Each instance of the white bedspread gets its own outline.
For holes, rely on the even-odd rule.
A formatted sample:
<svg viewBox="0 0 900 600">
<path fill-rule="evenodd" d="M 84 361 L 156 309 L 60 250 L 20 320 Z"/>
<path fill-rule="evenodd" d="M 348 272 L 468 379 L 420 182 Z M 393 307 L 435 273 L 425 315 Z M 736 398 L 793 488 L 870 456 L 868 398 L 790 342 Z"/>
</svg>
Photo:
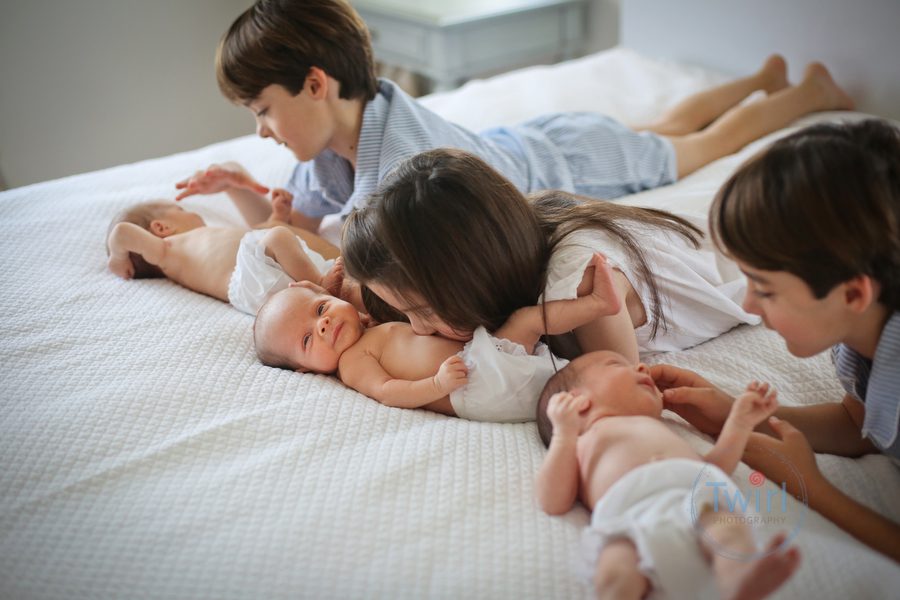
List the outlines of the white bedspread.
<svg viewBox="0 0 900 600">
<path fill-rule="evenodd" d="M 589 518 L 581 506 L 563 517 L 544 516 L 533 501 L 533 476 L 544 455 L 533 424 L 508 425 L 475 423 L 424 412 L 386 408 L 329 378 L 265 368 L 255 360 L 250 333 L 253 320 L 226 305 L 163 280 L 126 282 L 107 272 L 103 240 L 110 217 L 126 204 L 158 197 L 173 198 L 174 181 L 214 161 L 239 160 L 268 185 L 284 183 L 292 167 L 292 156 L 270 142 L 248 137 L 189 152 L 0 193 L 0 598 L 574 598 L 586 592 L 575 574 L 580 530 Z M 509 122 L 552 110 L 593 108 L 632 122 L 646 119 L 683 95 L 719 80 L 716 74 L 654 62 L 620 49 L 553 67 L 526 70 L 426 100 L 437 111 L 474 128 Z M 653 358 L 693 368 L 734 392 L 751 377 L 773 381 L 784 403 L 805 404 L 842 397 L 827 357 L 798 361 L 787 354 L 779 337 L 760 328 L 741 328 L 691 350 Z M 787 598 L 879 598 L 897 594 L 900 570 L 812 512 L 796 540 L 804 556 L 800 572 L 778 595 Z M 868 456 L 857 461 L 821 455 L 820 466 L 843 490 L 897 521 L 900 472 L 883 456 Z M 642 194 L 626 201 L 704 211 L 718 184 L 757 144 L 670 187 Z M 223 195 L 185 201 L 211 221 L 238 223 L 238 215 Z M 676 426 L 699 449 L 709 442 L 687 428 Z M 746 483 L 749 470 L 743 464 L 734 477 Z"/>
</svg>

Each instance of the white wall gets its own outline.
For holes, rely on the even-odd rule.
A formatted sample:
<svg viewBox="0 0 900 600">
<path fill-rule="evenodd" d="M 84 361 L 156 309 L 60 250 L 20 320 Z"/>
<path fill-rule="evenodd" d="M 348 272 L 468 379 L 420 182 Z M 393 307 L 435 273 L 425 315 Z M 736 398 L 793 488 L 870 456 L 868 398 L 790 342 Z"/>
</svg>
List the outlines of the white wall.
<svg viewBox="0 0 900 600">
<path fill-rule="evenodd" d="M 190 149 L 254 131 L 252 117 L 245 109 L 232 106 L 218 93 L 213 68 L 216 43 L 233 20 L 253 2 L 249 0 L 4 0 L 0 14 L 0 175 L 10 187 Z"/>
</svg>

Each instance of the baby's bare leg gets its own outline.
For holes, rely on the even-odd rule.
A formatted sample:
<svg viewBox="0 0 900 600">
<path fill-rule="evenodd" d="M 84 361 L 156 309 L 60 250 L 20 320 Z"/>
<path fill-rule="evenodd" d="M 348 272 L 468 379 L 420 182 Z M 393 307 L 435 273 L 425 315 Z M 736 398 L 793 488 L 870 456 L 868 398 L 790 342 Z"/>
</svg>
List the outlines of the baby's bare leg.
<svg viewBox="0 0 900 600">
<path fill-rule="evenodd" d="M 266 254 L 275 260 L 290 277 L 296 281 L 306 280 L 321 285 L 322 275 L 300 245 L 292 231 L 283 225 L 271 229 L 264 235 L 261 241 L 265 248 Z"/>
<path fill-rule="evenodd" d="M 645 595 L 649 587 L 649 581 L 638 570 L 639 558 L 634 544 L 626 538 L 619 538 L 609 543 L 601 550 L 595 571 L 593 580 L 596 597 L 600 599 L 640 599 Z"/>
<path fill-rule="evenodd" d="M 723 518 L 727 513 L 715 513 L 706 509 L 700 517 L 700 524 L 702 529 L 701 544 L 710 557 L 721 598 L 736 600 L 751 600 L 766 597 L 783 585 L 791 576 L 799 565 L 800 555 L 796 548 L 785 549 L 780 548 L 785 539 L 783 534 L 776 535 L 770 542 L 764 553 L 758 553 L 748 526 L 738 519 Z M 729 556 L 746 556 L 747 560 L 734 559 Z M 728 556 L 723 555 L 723 551 L 727 551 Z"/>
<path fill-rule="evenodd" d="M 725 84 L 692 95 L 670 109 L 652 124 L 637 129 L 651 131 L 660 135 L 679 136 L 698 131 L 708 125 L 757 90 L 764 90 L 770 95 L 788 86 L 785 60 L 779 55 L 775 54 L 767 58 L 760 70 L 750 76 L 734 80 Z"/>
<path fill-rule="evenodd" d="M 759 101 L 737 106 L 728 111 L 703 131 L 686 135 L 669 137 L 675 148 L 679 178 L 689 174 L 712 161 L 737 151 L 749 143 L 786 126 L 799 117 L 815 111 L 853 109 L 853 100 L 834 81 L 825 67 L 819 63 L 814 63 L 807 68 L 803 81 L 799 85 L 786 88 Z"/>
</svg>

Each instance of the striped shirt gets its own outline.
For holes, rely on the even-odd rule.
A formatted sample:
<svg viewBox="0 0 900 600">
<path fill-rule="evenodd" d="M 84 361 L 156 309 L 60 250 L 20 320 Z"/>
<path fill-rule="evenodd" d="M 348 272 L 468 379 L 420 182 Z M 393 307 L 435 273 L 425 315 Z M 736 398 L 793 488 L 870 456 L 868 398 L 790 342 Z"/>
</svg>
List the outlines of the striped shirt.
<svg viewBox="0 0 900 600">
<path fill-rule="evenodd" d="M 674 151 L 669 141 L 649 132 L 637 133 L 608 117 L 592 113 L 558 113 L 537 118 L 516 126 L 490 129 L 478 134 L 450 122 L 421 105 L 392 82 L 381 78 L 378 93 L 364 108 L 355 172 L 350 162 L 330 150 L 325 150 L 312 161 L 298 163 L 286 188 L 294 194 L 294 208 L 314 218 L 334 213 L 348 214 L 352 208 L 362 205 L 377 186 L 400 162 L 420 152 L 440 147 L 454 147 L 474 153 L 500 172 L 524 193 L 546 189 L 559 189 L 600 198 L 611 198 L 673 182 L 676 176 Z"/>
<path fill-rule="evenodd" d="M 832 357 L 838 377 L 846 392 L 865 404 L 865 413 L 862 434 L 872 440 L 882 452 L 896 458 L 900 458 L 900 443 L 898 439 L 898 427 L 900 423 L 900 312 L 895 312 L 889 319 L 881 333 L 873 360 L 869 360 L 844 344 L 839 344 L 832 349 Z"/>
</svg>

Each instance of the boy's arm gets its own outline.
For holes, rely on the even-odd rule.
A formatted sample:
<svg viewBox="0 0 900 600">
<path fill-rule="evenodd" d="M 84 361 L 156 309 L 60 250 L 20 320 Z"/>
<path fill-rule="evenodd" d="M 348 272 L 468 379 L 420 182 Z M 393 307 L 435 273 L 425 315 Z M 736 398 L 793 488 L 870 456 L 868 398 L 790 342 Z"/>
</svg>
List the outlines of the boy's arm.
<svg viewBox="0 0 900 600">
<path fill-rule="evenodd" d="M 540 507 L 548 514 L 557 515 L 566 513 L 576 501 L 579 487 L 579 466 L 576 452 L 581 420 L 579 413 L 587 398 L 564 391 L 552 396 L 547 407 L 547 413 L 553 424 L 553 433 L 547 454 L 538 471 L 535 482 L 535 494 Z"/>
<path fill-rule="evenodd" d="M 406 380 L 394 378 L 386 372 L 376 357 L 364 351 L 351 357 L 350 361 L 341 360 L 339 374 L 342 381 L 349 386 L 387 406 L 402 408 L 419 408 L 442 399 L 467 382 L 467 370 L 461 358 L 455 354 L 444 361 L 434 376 L 418 380 Z"/>
<path fill-rule="evenodd" d="M 615 314 L 620 311 L 620 301 L 614 285 L 612 271 L 602 254 L 594 254 L 590 265 L 594 267 L 593 287 L 590 294 L 571 300 L 560 300 L 547 302 L 542 305 L 526 307 L 517 310 L 510 317 L 494 334 L 497 338 L 504 338 L 520 344 L 530 353 L 543 334 L 557 335 L 568 332 L 598 317 Z"/>
<path fill-rule="evenodd" d="M 167 242 L 160 238 L 132 223 L 123 222 L 117 224 L 113 229 L 108 239 L 109 257 L 108 265 L 111 271 L 117 275 L 129 280 L 134 274 L 134 267 L 129 257 L 129 253 L 133 252 L 140 255 L 149 263 L 160 267 L 166 255 Z"/>
<path fill-rule="evenodd" d="M 784 482 L 788 492 L 796 497 L 801 497 L 800 481 L 803 482 L 809 506 L 863 543 L 900 563 L 900 525 L 879 514 L 848 496 L 829 482 L 821 473 L 817 465 L 815 455 L 804 435 L 788 421 L 773 418 L 768 421 L 775 437 L 759 433 L 753 433 L 743 458 L 752 467 L 760 471 L 777 484 Z"/>
<path fill-rule="evenodd" d="M 775 391 L 767 383 L 759 384 L 755 382 L 749 385 L 746 392 L 737 398 L 733 404 L 721 432 L 718 437 L 714 446 L 704 457 L 705 461 L 714 464 L 729 474 L 733 472 L 744 453 L 749 438 L 755 427 L 776 411 L 778 405 Z"/>
<path fill-rule="evenodd" d="M 228 162 L 220 165 L 214 164 L 204 170 L 197 171 L 194 175 L 176 183 L 176 188 L 183 191 L 176 196 L 176 202 L 194 194 L 211 194 L 225 191 L 249 226 L 268 220 L 272 210 L 271 204 L 265 196 L 270 189 L 255 180 L 243 166 L 235 162 Z"/>
<path fill-rule="evenodd" d="M 294 226 L 307 230 L 314 233 L 317 233 L 323 219 L 322 217 L 311 217 L 303 213 L 293 209 L 290 216 L 290 224 Z"/>
</svg>

